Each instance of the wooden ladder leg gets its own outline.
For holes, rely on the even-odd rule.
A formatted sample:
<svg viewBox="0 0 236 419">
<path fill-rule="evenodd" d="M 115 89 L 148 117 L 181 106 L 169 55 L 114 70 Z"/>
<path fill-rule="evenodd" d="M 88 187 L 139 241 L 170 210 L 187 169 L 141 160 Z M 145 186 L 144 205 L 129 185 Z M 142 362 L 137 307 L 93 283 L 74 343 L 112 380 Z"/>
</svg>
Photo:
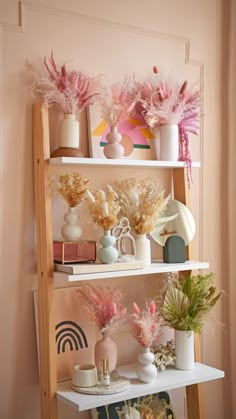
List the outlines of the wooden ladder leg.
<svg viewBox="0 0 236 419">
<path fill-rule="evenodd" d="M 202 384 L 201 384 L 193 384 L 195 385 L 186 386 L 186 399 L 187 405 L 188 419 L 204 419 L 205 415 L 204 414 L 203 386 Z M 173 170 L 174 199 L 178 200 L 191 209 L 190 194 L 187 181 L 186 168 L 177 168 Z M 199 335 L 195 335 L 195 362 L 201 362 L 201 356 L 200 339 Z M 193 247 L 192 243 L 186 248 L 186 256 L 188 260 L 191 260 L 193 255 Z M 182 275 L 188 275 L 191 272 L 186 272 Z"/>
<path fill-rule="evenodd" d="M 38 320 L 39 352 L 40 386 L 41 410 L 41 419 L 57 419 L 57 408 L 56 391 L 57 387 L 56 370 L 55 320 L 54 317 L 53 294 L 53 255 L 52 218 L 49 157 L 50 157 L 49 136 L 48 111 L 45 105 L 39 104 L 33 106 L 33 130 L 34 152 L 34 173 L 35 195 L 36 228 L 37 244 L 37 259 L 38 281 Z"/>
</svg>

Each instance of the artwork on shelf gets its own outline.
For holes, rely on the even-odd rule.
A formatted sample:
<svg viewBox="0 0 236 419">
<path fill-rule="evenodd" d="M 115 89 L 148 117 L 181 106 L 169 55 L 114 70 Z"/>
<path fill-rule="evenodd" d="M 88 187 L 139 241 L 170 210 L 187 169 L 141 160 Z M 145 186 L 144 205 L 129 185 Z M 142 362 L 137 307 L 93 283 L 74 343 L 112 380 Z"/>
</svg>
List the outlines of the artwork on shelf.
<svg viewBox="0 0 236 419">
<path fill-rule="evenodd" d="M 152 395 L 119 402 L 108 405 L 106 405 L 92 409 L 91 412 L 92 419 L 119 419 L 124 417 L 129 418 L 142 418 L 149 417 L 174 419 L 175 417 L 169 394 L 170 393 L 164 392 L 160 392 Z"/>
<path fill-rule="evenodd" d="M 121 143 L 125 150 L 123 159 L 128 159 L 149 160 L 152 158 L 152 154 L 150 146 L 150 142 L 152 141 L 153 137 L 150 131 L 146 128 L 142 128 L 137 120 L 131 118 L 118 124 L 118 131 L 121 133 L 122 137 Z M 106 158 L 103 152 L 103 149 L 106 143 L 106 136 L 110 129 L 107 123 L 103 120 L 100 117 L 98 109 L 94 107 L 89 107 L 87 110 L 88 130 L 89 140 L 90 157 L 95 158 L 100 158 L 104 159 Z"/>
<path fill-rule="evenodd" d="M 94 346 L 96 342 L 96 334 L 94 325 L 84 310 L 82 298 L 72 289 L 54 289 L 55 298 L 55 337 L 57 357 L 57 380 L 60 381 L 72 378 L 74 366 L 81 363 L 94 363 Z M 35 314 L 36 322 L 36 331 L 38 337 L 38 314 L 37 291 L 34 291 Z"/>
</svg>

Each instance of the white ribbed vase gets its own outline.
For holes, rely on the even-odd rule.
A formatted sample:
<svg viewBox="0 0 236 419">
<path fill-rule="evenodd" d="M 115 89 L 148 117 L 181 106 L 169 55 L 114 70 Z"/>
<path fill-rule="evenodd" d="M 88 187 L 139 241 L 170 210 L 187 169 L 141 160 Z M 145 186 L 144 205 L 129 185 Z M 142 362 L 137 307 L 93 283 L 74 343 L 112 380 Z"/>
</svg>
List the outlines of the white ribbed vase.
<svg viewBox="0 0 236 419">
<path fill-rule="evenodd" d="M 160 126 L 160 160 L 165 161 L 178 161 L 179 153 L 179 141 L 178 126 L 177 124 L 174 124 L 170 125 L 166 125 Z"/>
<path fill-rule="evenodd" d="M 137 376 L 140 381 L 148 383 L 153 381 L 156 378 L 157 374 L 157 369 L 156 367 L 153 363 L 155 358 L 153 353 L 151 351 L 150 353 L 150 348 L 143 348 L 142 346 L 141 352 L 138 357 L 138 361 L 139 361 L 138 365 L 136 369 Z"/>
<path fill-rule="evenodd" d="M 175 365 L 177 369 L 184 370 L 190 370 L 194 368 L 195 367 L 194 354 L 194 332 L 192 331 L 183 331 L 175 330 L 175 345 L 176 361 Z"/>
<path fill-rule="evenodd" d="M 62 237 L 67 241 L 77 241 L 80 237 L 82 233 L 82 230 L 78 223 L 79 217 L 78 213 L 76 211 L 76 207 L 69 207 L 68 212 L 64 215 L 64 219 L 66 223 L 67 224 L 64 224 L 61 230 Z"/>
</svg>

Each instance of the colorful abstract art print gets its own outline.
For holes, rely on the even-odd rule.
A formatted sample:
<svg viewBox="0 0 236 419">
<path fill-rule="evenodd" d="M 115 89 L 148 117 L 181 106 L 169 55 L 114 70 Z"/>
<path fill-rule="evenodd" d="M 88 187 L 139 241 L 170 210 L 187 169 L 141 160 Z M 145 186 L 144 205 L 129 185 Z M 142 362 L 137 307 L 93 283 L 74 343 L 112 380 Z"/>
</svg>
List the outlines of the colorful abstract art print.
<svg viewBox="0 0 236 419">
<path fill-rule="evenodd" d="M 152 159 L 152 154 L 150 145 L 153 138 L 153 136 L 149 130 L 141 125 L 139 121 L 131 118 L 120 123 L 117 128 L 122 137 L 121 143 L 125 150 L 123 158 L 127 159 L 148 160 Z M 110 128 L 105 120 L 101 120 L 97 111 L 91 107 L 87 111 L 90 152 L 90 157 L 97 158 L 106 158 L 103 152 L 104 147 L 107 143 L 106 136 L 110 131 Z"/>
<path fill-rule="evenodd" d="M 83 363 L 94 363 L 94 346 L 96 342 L 96 337 L 95 326 L 84 310 L 84 302 L 80 296 L 75 291 L 75 289 L 55 289 L 55 345 L 57 357 L 56 361 L 57 365 L 57 381 L 60 381 L 72 378 L 74 366 Z M 34 296 L 36 319 L 36 330 L 38 335 L 38 317 L 37 312 L 38 308 L 37 299 L 37 293 L 35 290 Z"/>
</svg>

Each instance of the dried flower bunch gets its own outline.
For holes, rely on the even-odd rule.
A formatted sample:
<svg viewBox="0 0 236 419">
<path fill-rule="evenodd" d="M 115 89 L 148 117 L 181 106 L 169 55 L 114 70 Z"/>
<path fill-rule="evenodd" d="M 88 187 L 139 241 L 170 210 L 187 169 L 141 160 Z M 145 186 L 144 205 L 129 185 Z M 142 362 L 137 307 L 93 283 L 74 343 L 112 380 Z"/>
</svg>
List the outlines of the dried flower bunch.
<svg viewBox="0 0 236 419">
<path fill-rule="evenodd" d="M 44 66 L 46 70 L 46 76 L 36 80 L 32 87 L 32 91 L 35 93 L 40 93 L 43 97 L 45 102 L 48 106 L 59 105 L 66 114 L 74 114 L 78 111 L 82 111 L 84 107 L 92 103 L 95 96 L 99 95 L 99 90 L 100 82 L 98 77 L 92 78 L 83 73 L 77 69 L 67 70 L 65 63 L 58 69 L 53 56 L 53 51 L 47 61 L 46 56 L 44 59 Z"/>
<path fill-rule="evenodd" d="M 189 86 L 186 80 L 182 83 L 170 82 L 153 78 L 152 82 L 136 83 L 136 88 L 140 95 L 140 99 L 136 104 L 135 108 L 136 114 L 136 118 L 145 126 L 152 128 L 163 125 L 177 124 L 179 129 L 179 160 L 185 161 L 190 172 L 189 175 L 191 175 L 191 164 L 192 162 L 190 154 L 188 132 L 197 135 L 199 131 L 199 120 L 201 103 L 200 92 L 199 88 L 196 88 L 196 84 Z M 155 65 L 153 69 L 154 76 L 157 76 L 158 70 Z"/>
<path fill-rule="evenodd" d="M 87 190 L 87 185 L 89 180 L 79 174 L 80 173 L 73 172 L 71 173 L 67 173 L 63 175 L 52 176 L 52 189 L 60 196 L 66 201 L 69 207 L 76 207 L 83 199 Z"/>
<path fill-rule="evenodd" d="M 152 178 L 141 179 L 129 178 L 120 182 L 116 182 L 113 186 L 118 198 L 121 209 L 120 211 L 122 215 L 128 218 L 130 225 L 137 234 L 145 234 L 154 230 L 157 224 L 167 222 L 176 217 L 175 216 L 169 217 L 161 217 L 168 203 L 170 196 L 164 197 L 164 192 L 160 189 Z"/>
<path fill-rule="evenodd" d="M 123 296 L 121 292 L 118 288 L 113 288 L 107 287 L 86 285 L 82 287 L 76 291 L 87 303 L 87 307 L 86 305 L 85 308 L 91 318 L 97 325 L 100 330 L 103 334 L 109 334 L 115 331 L 115 330 L 121 323 L 125 319 L 126 313 L 126 309 L 123 304 Z"/>
<path fill-rule="evenodd" d="M 120 208 L 115 192 L 110 186 L 107 193 L 101 189 L 98 190 L 93 193 L 89 190 L 87 191 L 86 198 L 86 202 L 91 215 L 95 224 L 99 225 L 105 229 L 105 230 L 109 230 L 113 228 L 118 222 L 117 216 L 119 212 Z"/>
<path fill-rule="evenodd" d="M 111 127 L 117 127 L 118 123 L 128 119 L 134 109 L 137 95 L 131 87 L 131 83 L 129 78 L 125 78 L 124 83 L 116 83 L 109 86 L 104 86 L 102 94 L 98 96 L 97 101 L 100 108 L 101 116 L 107 123 Z"/>
<path fill-rule="evenodd" d="M 146 303 L 146 309 L 141 311 L 137 304 L 135 302 L 133 303 L 134 313 L 129 316 L 129 321 L 131 332 L 134 337 L 144 348 L 148 348 L 156 342 L 159 336 L 160 318 L 159 314 L 156 310 L 156 306 L 153 300 L 149 303 Z"/>
<path fill-rule="evenodd" d="M 174 329 L 184 331 L 192 331 L 197 333 L 201 333 L 201 330 L 211 310 L 219 300 L 223 292 L 222 290 L 219 291 L 216 289 L 213 272 L 205 275 L 199 275 L 193 276 L 189 275 L 183 278 L 180 277 L 172 279 L 167 285 L 162 294 L 162 301 L 160 313 L 163 320 L 163 324 L 173 328 Z"/>
<path fill-rule="evenodd" d="M 153 345 L 151 348 L 151 352 L 154 354 L 155 358 L 154 363 L 157 368 L 157 369 L 162 371 L 165 370 L 168 365 L 175 365 L 176 356 L 175 355 L 174 341 L 173 340 L 167 341 L 166 345 L 161 344 L 157 345 Z"/>
</svg>

